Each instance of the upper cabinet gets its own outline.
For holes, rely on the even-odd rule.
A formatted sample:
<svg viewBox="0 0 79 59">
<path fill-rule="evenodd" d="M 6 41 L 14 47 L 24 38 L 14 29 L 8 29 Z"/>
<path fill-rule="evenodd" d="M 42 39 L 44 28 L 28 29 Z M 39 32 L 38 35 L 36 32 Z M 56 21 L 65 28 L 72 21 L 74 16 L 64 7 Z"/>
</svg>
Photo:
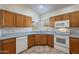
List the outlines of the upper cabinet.
<svg viewBox="0 0 79 59">
<path fill-rule="evenodd" d="M 66 20 L 70 20 L 70 14 L 65 14 L 61 15 L 55 16 L 55 21 L 61 21 Z"/>
<path fill-rule="evenodd" d="M 15 13 L 9 12 L 10 11 L 0 10 L 0 27 L 14 27 L 15 25 Z"/>
<path fill-rule="evenodd" d="M 62 21 L 63 20 L 61 15 L 57 15 L 59 16 L 55 16 L 55 21 Z"/>
<path fill-rule="evenodd" d="M 61 21 L 66 20 L 70 20 L 70 27 L 79 27 L 79 12 L 77 11 L 78 12 L 73 12 L 69 13 L 56 16 L 50 17 L 50 27 L 53 27 L 55 23 L 55 21 Z M 51 21 L 51 19 L 52 19 L 52 20 Z"/>
<path fill-rule="evenodd" d="M 20 14 L 16 14 L 16 26 L 20 27 L 19 26 L 21 27 L 26 26 L 26 16 Z"/>
<path fill-rule="evenodd" d="M 8 11 L 4 10 L 0 10 L 0 27 L 31 27 L 32 25 L 32 17 L 19 14 Z"/>
<path fill-rule="evenodd" d="M 79 12 L 74 12 L 70 13 L 70 26 L 73 27 L 79 27 Z"/>
<path fill-rule="evenodd" d="M 32 27 L 32 17 L 28 16 L 26 16 L 26 27 Z"/>
<path fill-rule="evenodd" d="M 54 27 L 55 21 L 55 17 L 50 17 L 49 24 L 50 27 Z"/>
</svg>

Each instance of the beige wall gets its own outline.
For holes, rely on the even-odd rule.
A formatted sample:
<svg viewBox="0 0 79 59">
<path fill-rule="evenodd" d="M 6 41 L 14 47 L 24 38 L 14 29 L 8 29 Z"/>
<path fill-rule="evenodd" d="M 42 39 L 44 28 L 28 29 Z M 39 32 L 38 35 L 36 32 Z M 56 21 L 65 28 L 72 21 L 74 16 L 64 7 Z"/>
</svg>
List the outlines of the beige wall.
<svg viewBox="0 0 79 59">
<path fill-rule="evenodd" d="M 41 19 L 49 19 L 49 17 L 58 15 L 67 13 L 75 11 L 79 11 L 79 4 L 75 4 L 77 5 L 74 5 L 60 9 L 61 10 L 55 10 L 57 11 L 47 13 L 41 16 Z"/>
</svg>

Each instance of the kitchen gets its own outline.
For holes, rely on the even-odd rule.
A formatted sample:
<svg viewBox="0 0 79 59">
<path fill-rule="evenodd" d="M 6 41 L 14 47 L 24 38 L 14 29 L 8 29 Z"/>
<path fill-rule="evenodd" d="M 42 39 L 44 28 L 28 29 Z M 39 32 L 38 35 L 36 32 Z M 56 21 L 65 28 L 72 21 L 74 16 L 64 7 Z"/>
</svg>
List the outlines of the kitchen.
<svg viewBox="0 0 79 59">
<path fill-rule="evenodd" d="M 51 5 L 47 4 L 0 4 L 0 54 L 79 54 L 79 9 L 78 4 L 49 4 Z"/>
</svg>

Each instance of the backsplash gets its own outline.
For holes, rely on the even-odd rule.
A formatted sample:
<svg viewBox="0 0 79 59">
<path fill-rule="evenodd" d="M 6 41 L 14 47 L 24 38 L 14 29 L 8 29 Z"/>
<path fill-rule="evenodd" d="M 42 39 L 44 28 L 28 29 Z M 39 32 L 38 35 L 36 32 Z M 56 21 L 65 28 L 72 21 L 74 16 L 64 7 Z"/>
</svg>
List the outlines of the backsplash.
<svg viewBox="0 0 79 59">
<path fill-rule="evenodd" d="M 17 27 L 12 27 L 8 28 L 0 28 L 0 34 L 5 34 L 16 33 L 23 32 L 27 32 L 32 31 L 32 28 L 30 26 L 29 28 L 21 27 L 15 28 Z"/>
<path fill-rule="evenodd" d="M 79 27 L 75 27 L 77 28 L 70 28 L 71 34 L 79 34 Z"/>
</svg>

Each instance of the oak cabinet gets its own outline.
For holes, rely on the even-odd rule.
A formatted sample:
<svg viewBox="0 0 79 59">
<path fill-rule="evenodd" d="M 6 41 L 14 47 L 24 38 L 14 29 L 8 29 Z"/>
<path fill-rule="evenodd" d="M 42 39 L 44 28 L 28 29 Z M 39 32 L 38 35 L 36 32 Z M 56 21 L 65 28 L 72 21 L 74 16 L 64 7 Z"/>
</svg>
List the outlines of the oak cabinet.
<svg viewBox="0 0 79 59">
<path fill-rule="evenodd" d="M 70 53 L 73 54 L 79 54 L 79 38 L 70 37 Z"/>
<path fill-rule="evenodd" d="M 26 16 L 26 27 L 32 27 L 32 17 Z"/>
<path fill-rule="evenodd" d="M 35 37 L 35 45 L 47 45 L 47 34 L 36 34 Z"/>
<path fill-rule="evenodd" d="M 74 12 L 70 13 L 70 26 L 73 27 L 79 27 L 79 12 Z"/>
<path fill-rule="evenodd" d="M 70 13 L 66 13 L 68 14 L 63 14 L 62 16 L 62 20 L 70 20 Z"/>
<path fill-rule="evenodd" d="M 47 45 L 47 34 L 42 34 L 41 37 L 41 45 Z"/>
<path fill-rule="evenodd" d="M 32 17 L 28 16 L 25 16 L 20 14 L 16 14 L 16 26 L 21 27 L 32 27 Z"/>
<path fill-rule="evenodd" d="M 50 19 L 51 19 L 55 20 L 53 21 L 50 20 L 50 25 L 52 28 L 53 25 L 53 23 L 54 25 L 56 21 L 57 21 L 69 20 L 70 21 L 69 24 L 70 22 L 70 27 L 79 27 L 79 11 L 75 11 L 77 12 L 73 12 L 69 13 L 56 16 L 51 17 Z"/>
<path fill-rule="evenodd" d="M 22 14 L 14 13 L 9 11 L 3 10 L 0 9 L 0 27 L 32 27 L 32 17 L 23 15 Z"/>
<path fill-rule="evenodd" d="M 49 21 L 49 25 L 50 27 L 54 27 L 55 23 L 55 17 L 50 17 Z"/>
<path fill-rule="evenodd" d="M 2 40 L 0 40 L 0 54 L 2 54 Z"/>
<path fill-rule="evenodd" d="M 5 54 L 15 54 L 16 52 L 16 38 L 9 38 L 11 39 L 7 39 L 3 40 L 3 44 L 2 42 L 3 45 L 2 50 L 4 55 Z"/>
<path fill-rule="evenodd" d="M 29 48 L 35 45 L 35 35 L 29 35 L 28 38 L 28 46 Z"/>
<path fill-rule="evenodd" d="M 53 35 L 43 34 L 32 34 L 34 35 L 29 35 L 28 38 L 28 44 L 29 48 L 33 46 L 46 46 L 47 45 L 53 47 L 54 45 L 54 36 Z"/>
<path fill-rule="evenodd" d="M 55 16 L 55 21 L 61 21 L 66 20 L 70 20 L 70 14 L 68 12 L 67 14 L 63 14 L 61 15 Z"/>
<path fill-rule="evenodd" d="M 48 38 L 47 42 L 49 46 L 54 47 L 54 36 L 52 35 L 47 35 L 47 40 Z"/>
<path fill-rule="evenodd" d="M 16 26 L 21 27 L 27 26 L 26 25 L 26 16 L 20 14 L 16 14 Z"/>
<path fill-rule="evenodd" d="M 41 34 L 36 34 L 35 37 L 35 45 L 41 45 L 42 40 L 41 39 Z"/>
<path fill-rule="evenodd" d="M 14 27 L 15 25 L 15 13 L 9 12 L 10 11 L 0 10 L 0 27 Z"/>
<path fill-rule="evenodd" d="M 62 21 L 62 16 L 60 15 L 56 16 L 55 17 L 55 21 Z"/>
</svg>

